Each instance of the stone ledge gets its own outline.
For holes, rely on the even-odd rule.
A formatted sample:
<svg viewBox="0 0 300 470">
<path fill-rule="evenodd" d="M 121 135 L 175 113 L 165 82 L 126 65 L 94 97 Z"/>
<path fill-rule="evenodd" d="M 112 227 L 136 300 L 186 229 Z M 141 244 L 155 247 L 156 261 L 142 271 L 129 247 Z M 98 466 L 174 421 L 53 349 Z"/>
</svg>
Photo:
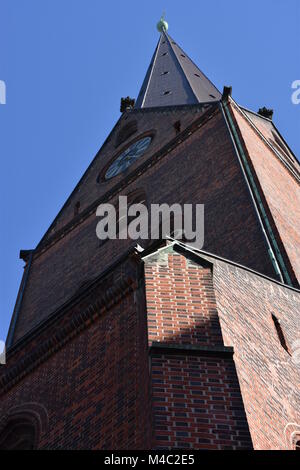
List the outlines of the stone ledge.
<svg viewBox="0 0 300 470">
<path fill-rule="evenodd" d="M 156 353 L 179 354 L 191 355 L 219 357 L 232 357 L 234 353 L 234 348 L 225 346 L 203 346 L 199 345 L 171 343 L 159 342 L 153 341 L 150 347 L 150 354 L 152 355 Z"/>
</svg>

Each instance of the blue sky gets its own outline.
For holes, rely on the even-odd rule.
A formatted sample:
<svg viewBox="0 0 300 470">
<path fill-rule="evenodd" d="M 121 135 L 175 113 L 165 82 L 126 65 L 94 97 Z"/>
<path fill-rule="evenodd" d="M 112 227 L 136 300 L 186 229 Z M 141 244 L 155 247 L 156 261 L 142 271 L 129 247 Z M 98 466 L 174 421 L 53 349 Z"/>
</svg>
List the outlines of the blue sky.
<svg viewBox="0 0 300 470">
<path fill-rule="evenodd" d="M 259 107 L 266 106 L 275 109 L 274 122 L 299 158 L 300 152 L 299 132 L 300 124 L 300 107 L 291 103 L 291 83 L 300 77 L 299 25 L 300 21 L 300 0 L 225 0 L 180 0 L 124 1 L 80 0 L 0 0 L 0 79 L 5 81 L 7 89 L 7 104 L 0 106 L 1 206 L 0 339 L 5 338 L 22 274 L 24 262 L 19 259 L 19 250 L 34 248 L 52 221 L 119 117 L 120 97 L 129 95 L 136 98 L 158 38 L 155 26 L 162 12 L 166 11 L 170 34 L 221 91 L 225 85 L 233 85 L 233 99 L 256 112 Z"/>
</svg>

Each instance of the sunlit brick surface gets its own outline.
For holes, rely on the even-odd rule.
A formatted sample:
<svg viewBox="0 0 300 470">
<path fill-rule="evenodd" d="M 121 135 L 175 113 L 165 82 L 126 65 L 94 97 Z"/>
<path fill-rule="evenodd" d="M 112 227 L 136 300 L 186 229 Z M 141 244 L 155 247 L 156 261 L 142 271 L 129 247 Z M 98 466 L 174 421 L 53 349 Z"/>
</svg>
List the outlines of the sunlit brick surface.
<svg viewBox="0 0 300 470">
<path fill-rule="evenodd" d="M 154 440 L 156 448 L 219 449 L 230 449 L 251 448 L 251 441 L 233 361 L 223 359 L 186 356 L 153 355 L 152 364 L 153 402 L 154 430 Z"/>
</svg>

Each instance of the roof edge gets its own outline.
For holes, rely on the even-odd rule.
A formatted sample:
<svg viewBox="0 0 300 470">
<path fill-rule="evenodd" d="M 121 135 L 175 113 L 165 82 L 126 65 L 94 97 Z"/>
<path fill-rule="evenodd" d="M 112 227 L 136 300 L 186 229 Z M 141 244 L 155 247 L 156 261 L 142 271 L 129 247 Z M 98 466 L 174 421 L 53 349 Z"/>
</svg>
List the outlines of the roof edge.
<svg viewBox="0 0 300 470">
<path fill-rule="evenodd" d="M 182 242 L 171 237 L 167 237 L 165 246 L 157 248 L 152 254 L 150 251 L 151 247 L 147 250 L 145 250 L 146 254 L 141 253 L 141 258 L 145 259 L 153 255 L 158 252 L 165 250 L 171 246 L 182 250 L 187 252 L 192 253 L 207 262 L 213 264 L 213 260 L 217 260 L 238 268 L 244 271 L 248 272 L 271 282 L 294 292 L 300 295 L 300 289 L 294 287 L 287 284 L 281 282 L 277 280 L 248 267 L 215 254 L 204 250 L 193 247 L 186 242 Z"/>
</svg>

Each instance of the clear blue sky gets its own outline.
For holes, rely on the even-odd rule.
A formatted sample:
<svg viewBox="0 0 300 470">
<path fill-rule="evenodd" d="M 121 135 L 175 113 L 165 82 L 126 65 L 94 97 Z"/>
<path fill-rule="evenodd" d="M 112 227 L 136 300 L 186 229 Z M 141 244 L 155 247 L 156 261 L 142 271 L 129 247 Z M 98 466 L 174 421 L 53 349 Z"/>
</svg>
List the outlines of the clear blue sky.
<svg viewBox="0 0 300 470">
<path fill-rule="evenodd" d="M 274 121 L 298 157 L 300 153 L 299 131 L 300 105 L 296 106 L 291 103 L 291 83 L 300 77 L 300 51 L 299 46 L 300 0 L 188 0 L 117 1 L 89 0 L 0 0 L 0 79 L 7 83 L 7 105 L 0 105 L 1 205 L 1 219 L 0 340 L 5 338 L 21 278 L 24 262 L 18 259 L 20 249 L 34 248 L 52 221 L 120 115 L 119 111 L 120 97 L 129 95 L 136 97 L 158 39 L 155 25 L 164 9 L 170 34 L 215 84 L 221 91 L 224 84 L 233 86 L 233 97 L 241 104 L 256 111 L 264 105 L 275 109 Z"/>
</svg>

